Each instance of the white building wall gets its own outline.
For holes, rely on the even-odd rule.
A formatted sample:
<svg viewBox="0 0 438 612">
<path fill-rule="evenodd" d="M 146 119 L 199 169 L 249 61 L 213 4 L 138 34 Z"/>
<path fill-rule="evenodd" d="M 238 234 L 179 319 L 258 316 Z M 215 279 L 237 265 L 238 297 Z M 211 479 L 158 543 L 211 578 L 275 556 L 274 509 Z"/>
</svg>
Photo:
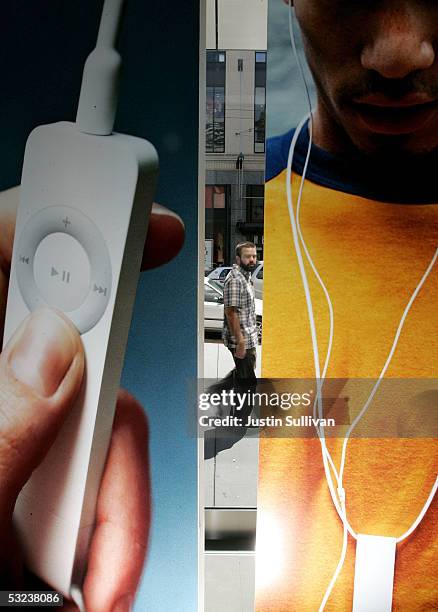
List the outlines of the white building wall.
<svg viewBox="0 0 438 612">
<path fill-rule="evenodd" d="M 250 49 L 267 50 L 267 6 L 268 0 L 217 0 L 218 4 L 218 49 Z"/>
<path fill-rule="evenodd" d="M 216 49 L 216 21 L 215 10 L 216 0 L 206 0 L 206 49 Z"/>
<path fill-rule="evenodd" d="M 237 49 L 267 50 L 267 12 L 268 0 L 207 0 L 207 49 L 224 49 L 228 50 Z M 216 45 L 216 6 L 218 15 L 217 34 L 218 40 Z"/>
</svg>

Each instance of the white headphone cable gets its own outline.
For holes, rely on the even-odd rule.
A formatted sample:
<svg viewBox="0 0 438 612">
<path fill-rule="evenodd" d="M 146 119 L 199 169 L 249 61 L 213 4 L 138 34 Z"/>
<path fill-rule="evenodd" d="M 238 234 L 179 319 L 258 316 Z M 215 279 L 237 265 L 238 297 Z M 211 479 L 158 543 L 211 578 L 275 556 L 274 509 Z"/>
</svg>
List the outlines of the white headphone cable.
<svg viewBox="0 0 438 612">
<path fill-rule="evenodd" d="M 288 158 L 286 183 L 288 206 L 294 240 L 295 249 L 297 253 L 301 276 L 306 296 L 306 301 L 308 310 L 314 356 L 315 375 L 317 390 L 314 406 L 318 405 L 318 414 L 321 419 L 323 415 L 322 402 L 322 386 L 326 375 L 332 347 L 334 328 L 333 308 L 328 291 L 311 257 L 301 231 L 299 216 L 302 194 L 310 156 L 312 140 L 312 113 L 310 96 L 301 62 L 297 51 L 293 29 L 292 8 L 289 0 L 288 22 L 292 50 L 297 62 L 306 93 L 309 110 L 309 115 L 305 116 L 296 129 L 291 142 Z M 309 285 L 302 258 L 301 250 L 295 235 L 299 237 L 308 261 L 324 293 L 329 310 L 329 339 L 326 357 L 322 374 L 320 370 L 318 345 Z M 296 144 L 303 127 L 309 118 L 309 139 L 306 157 L 303 169 L 298 198 L 296 221 L 292 201 L 291 175 L 292 169 L 292 163 Z M 323 428 L 316 427 L 321 446 L 323 460 L 330 491 L 334 505 L 341 515 L 341 509 L 334 488 L 327 462 L 330 464 L 338 484 L 339 484 L 339 476 L 326 444 Z"/>
<path fill-rule="evenodd" d="M 292 201 L 291 176 L 293 157 L 296 142 L 304 124 L 307 120 L 306 116 L 295 130 L 289 151 L 286 176 L 286 188 L 289 214 L 291 223 L 293 239 L 302 281 L 305 294 L 311 332 L 317 388 L 317 397 L 319 414 L 322 414 L 322 400 L 321 393 L 323 380 L 321 379 L 319 362 L 317 336 L 310 290 L 298 239 L 301 233 L 301 239 L 304 243 L 301 231 L 299 235 Z M 355 534 L 347 520 L 345 504 L 345 492 L 340 486 L 339 476 L 331 456 L 327 448 L 325 438 L 317 428 L 318 437 L 321 445 L 323 463 L 331 498 L 343 524 L 343 541 L 340 559 L 324 596 L 319 612 L 323 610 L 341 570 L 345 559 L 348 539 L 348 530 L 355 538 Z M 310 147 L 308 152 L 303 170 L 299 194 L 300 201 L 305 178 L 305 173 L 310 155 Z M 338 484 L 336 492 L 330 470 L 331 466 Z M 327 356 L 324 368 L 324 377 L 327 370 L 328 362 Z M 306 256 L 308 253 L 307 247 L 305 248 Z M 327 292 L 326 299 L 330 299 Z M 331 310 L 331 318 L 334 311 Z"/>
<path fill-rule="evenodd" d="M 329 310 L 329 339 L 325 362 L 321 376 L 323 381 L 325 378 L 330 358 L 333 340 L 334 328 L 334 320 L 332 303 L 327 289 L 311 257 L 301 231 L 299 216 L 304 182 L 310 157 L 313 131 L 313 126 L 312 107 L 309 89 L 308 88 L 302 63 L 301 63 L 295 41 L 293 26 L 291 0 L 289 0 L 288 22 L 289 28 L 289 33 L 293 55 L 296 60 L 305 90 L 309 113 L 302 121 L 296 130 L 296 140 L 291 144 L 292 152 L 292 159 L 297 140 L 306 121 L 309 120 L 309 139 L 306 157 L 303 169 L 302 178 L 300 185 L 297 203 L 296 221 L 298 234 L 308 261 L 324 293 Z M 321 400 L 317 395 L 314 405 L 314 418 L 315 416 L 315 408 L 318 404 L 319 417 L 322 418 L 322 407 Z M 336 470 L 330 456 L 330 461 L 335 474 Z M 318 435 L 321 430 L 317 427 Z"/>
<path fill-rule="evenodd" d="M 390 352 L 379 376 L 368 398 L 363 407 L 353 421 L 346 433 L 342 447 L 341 464 L 339 473 L 340 485 L 342 486 L 343 475 L 345 466 L 347 445 L 350 438 L 351 434 L 368 409 L 390 364 L 399 340 L 404 323 L 412 305 L 433 268 L 438 256 L 438 248 L 434 254 L 426 270 L 411 296 L 400 320 L 394 339 Z"/>
</svg>

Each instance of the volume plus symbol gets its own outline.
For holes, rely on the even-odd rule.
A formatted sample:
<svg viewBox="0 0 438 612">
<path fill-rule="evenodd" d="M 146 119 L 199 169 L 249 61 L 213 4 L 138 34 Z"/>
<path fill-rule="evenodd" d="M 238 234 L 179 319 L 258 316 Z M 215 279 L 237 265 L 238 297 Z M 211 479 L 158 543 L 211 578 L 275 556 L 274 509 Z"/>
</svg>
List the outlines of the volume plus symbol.
<svg viewBox="0 0 438 612">
<path fill-rule="evenodd" d="M 62 222 L 64 225 L 65 229 L 67 229 L 68 225 L 72 224 L 71 223 L 71 222 L 68 217 L 67 215 L 62 221 Z"/>
</svg>

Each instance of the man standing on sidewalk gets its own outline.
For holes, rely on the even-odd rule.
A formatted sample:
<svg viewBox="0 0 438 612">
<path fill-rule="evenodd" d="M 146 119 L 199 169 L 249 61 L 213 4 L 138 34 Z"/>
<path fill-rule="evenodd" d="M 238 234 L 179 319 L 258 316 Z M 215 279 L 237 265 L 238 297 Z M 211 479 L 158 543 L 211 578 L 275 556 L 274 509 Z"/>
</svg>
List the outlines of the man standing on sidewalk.
<svg viewBox="0 0 438 612">
<path fill-rule="evenodd" d="M 205 432 L 204 458 L 209 459 L 226 449 L 230 448 L 244 436 L 247 429 L 244 425 L 252 411 L 252 403 L 250 399 L 257 386 L 257 381 L 255 373 L 256 357 L 256 347 L 258 343 L 258 338 L 255 309 L 255 296 L 251 275 L 256 266 L 257 257 L 255 245 L 251 242 L 244 242 L 236 245 L 236 261 L 225 282 L 224 289 L 224 323 L 222 336 L 224 344 L 231 352 L 233 356 L 235 367 L 225 378 L 210 386 L 208 390 L 209 394 L 232 390 L 246 399 L 243 404 L 239 401 L 237 411 L 236 406 L 231 406 L 230 415 L 240 418 L 242 425 L 230 427 L 221 427 Z"/>
<path fill-rule="evenodd" d="M 256 266 L 257 258 L 255 245 L 251 242 L 243 242 L 236 245 L 236 261 L 225 282 L 224 289 L 224 308 L 225 316 L 222 336 L 224 343 L 232 353 L 235 364 L 235 368 L 231 374 L 234 379 L 234 386 L 237 391 L 246 392 L 255 390 L 256 382 L 255 370 L 256 358 L 256 348 L 258 341 L 255 307 L 255 295 L 251 276 Z M 247 406 L 239 416 L 246 418 L 251 413 L 251 405 Z"/>
</svg>

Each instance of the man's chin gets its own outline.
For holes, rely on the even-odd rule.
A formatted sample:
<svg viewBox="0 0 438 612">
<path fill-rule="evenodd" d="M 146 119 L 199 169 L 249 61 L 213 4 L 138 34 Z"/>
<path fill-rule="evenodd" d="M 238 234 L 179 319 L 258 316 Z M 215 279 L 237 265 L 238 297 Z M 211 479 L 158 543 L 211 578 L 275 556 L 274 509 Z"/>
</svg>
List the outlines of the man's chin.
<svg viewBox="0 0 438 612">
<path fill-rule="evenodd" d="M 366 133 L 383 135 L 388 136 L 411 136 L 416 139 L 424 139 L 430 137 L 430 129 L 438 128 L 438 102 L 434 100 L 426 103 L 406 105 L 382 106 L 375 104 L 360 103 L 356 102 L 351 104 L 352 113 L 358 128 Z"/>
<path fill-rule="evenodd" d="M 370 112 L 358 113 L 357 105 L 347 104 L 340 104 L 336 112 L 331 113 L 337 126 L 337 132 L 333 133 L 343 145 L 345 152 L 354 156 L 356 153 L 387 162 L 391 159 L 407 159 L 427 156 L 436 154 L 438 150 L 438 113 L 426 114 L 420 116 L 410 115 L 407 121 L 402 112 L 393 117 L 384 110 L 380 113 Z"/>
</svg>

